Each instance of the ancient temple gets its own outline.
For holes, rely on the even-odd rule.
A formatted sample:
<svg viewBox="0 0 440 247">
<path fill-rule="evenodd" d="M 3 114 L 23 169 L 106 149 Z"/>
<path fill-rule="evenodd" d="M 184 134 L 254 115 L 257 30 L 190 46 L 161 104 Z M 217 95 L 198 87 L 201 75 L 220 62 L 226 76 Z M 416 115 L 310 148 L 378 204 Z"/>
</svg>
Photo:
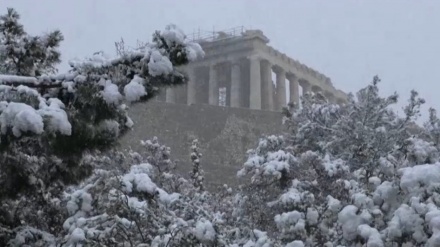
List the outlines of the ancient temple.
<svg viewBox="0 0 440 247">
<path fill-rule="evenodd" d="M 335 88 L 328 77 L 280 52 L 268 45 L 269 39 L 259 30 L 245 30 L 241 28 L 235 28 L 227 31 L 215 32 L 207 36 L 194 35 L 193 39 L 201 45 L 206 54 L 204 58 L 190 64 L 184 68 L 190 79 L 185 87 L 167 89 L 166 93 L 157 99 L 172 103 L 204 104 L 246 108 L 258 110 L 278 111 L 289 102 L 299 102 L 300 95 L 312 91 L 323 95 L 332 103 L 343 103 L 347 97 L 345 93 Z"/>
<path fill-rule="evenodd" d="M 183 175 L 187 175 L 191 168 L 189 149 L 192 140 L 196 138 L 200 141 L 202 154 L 201 164 L 204 170 L 208 188 L 212 189 L 225 183 L 232 185 L 237 184 L 236 173 L 246 159 L 246 150 L 257 147 L 258 139 L 264 135 L 282 134 L 286 130 L 282 124 L 282 115 L 280 111 L 289 101 L 298 102 L 301 95 L 310 91 L 320 93 L 332 102 L 343 103 L 347 97 L 345 93 L 335 88 L 328 77 L 289 57 L 268 45 L 269 39 L 259 30 L 246 30 L 240 28 L 222 32 L 217 32 L 204 36 L 199 33 L 192 38 L 202 46 L 206 54 L 204 58 L 191 63 L 183 68 L 189 76 L 189 83 L 168 89 L 146 104 L 135 104 L 130 109 L 130 115 L 135 123 L 134 127 L 121 141 L 122 148 L 142 151 L 140 140 L 150 139 L 156 136 L 161 143 L 171 147 L 172 159 L 180 161 L 176 169 Z"/>
</svg>

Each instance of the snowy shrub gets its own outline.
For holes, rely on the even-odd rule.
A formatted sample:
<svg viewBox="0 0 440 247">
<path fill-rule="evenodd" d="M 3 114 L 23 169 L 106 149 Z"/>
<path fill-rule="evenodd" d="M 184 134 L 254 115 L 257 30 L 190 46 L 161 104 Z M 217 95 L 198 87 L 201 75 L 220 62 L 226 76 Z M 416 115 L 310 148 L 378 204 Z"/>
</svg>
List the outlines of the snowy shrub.
<svg viewBox="0 0 440 247">
<path fill-rule="evenodd" d="M 199 185 L 174 174 L 174 166 L 169 165 L 164 172 L 164 163 L 173 164 L 166 158 L 169 154 L 169 148 L 159 144 L 156 138 L 144 142 L 145 152 L 126 155 L 113 152 L 88 156 L 83 162 L 91 162 L 96 168 L 91 176 L 78 185 L 69 187 L 60 200 L 59 212 L 64 212 L 64 219 L 58 222 L 62 228 L 52 233 L 27 226 L 14 229 L 15 235 L 8 242 L 13 246 L 19 246 L 25 244 L 36 246 L 78 246 L 197 246 L 201 244 L 205 246 L 235 246 L 240 243 L 249 246 L 270 246 L 271 241 L 263 231 L 255 230 L 240 229 L 234 224 L 228 224 L 218 208 L 213 207 L 215 199 L 213 194 L 200 190 Z M 109 164 L 116 161 L 121 165 L 110 169 L 101 169 L 100 163 Z"/>
<path fill-rule="evenodd" d="M 245 181 L 238 193 L 240 199 L 234 202 L 234 216 L 242 222 L 267 232 L 268 236 L 279 246 L 398 246 L 404 244 L 408 246 L 437 246 L 439 239 L 437 222 L 439 201 L 438 192 L 438 125 L 439 121 L 432 109 L 429 122 L 425 124 L 425 128 L 419 127 L 414 122 L 419 114 L 419 108 L 424 102 L 413 90 L 403 117 L 399 117 L 390 107 L 397 102 L 397 94 L 385 98 L 379 97 L 378 80 L 376 76 L 373 83 L 358 92 L 356 96 L 350 95 L 348 101 L 342 105 L 335 105 L 328 103 L 319 95 L 309 94 L 302 98 L 302 109 L 292 105 L 285 109 L 285 122 L 291 132 L 283 137 L 270 136 L 261 139 L 256 149 L 250 151 L 247 160 L 238 174 Z"/>
</svg>

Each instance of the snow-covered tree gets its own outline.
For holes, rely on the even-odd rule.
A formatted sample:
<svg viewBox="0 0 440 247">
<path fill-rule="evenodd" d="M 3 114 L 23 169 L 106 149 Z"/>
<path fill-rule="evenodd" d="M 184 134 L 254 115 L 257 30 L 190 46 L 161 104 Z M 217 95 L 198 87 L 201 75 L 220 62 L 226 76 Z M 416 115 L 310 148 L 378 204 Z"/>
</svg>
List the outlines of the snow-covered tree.
<svg viewBox="0 0 440 247">
<path fill-rule="evenodd" d="M 60 195 L 66 185 L 80 181 L 93 173 L 93 167 L 90 162 L 83 162 L 83 152 L 92 152 L 97 149 L 108 149 L 133 123 L 127 114 L 128 105 L 134 102 L 150 99 L 162 87 L 178 85 L 186 82 L 186 76 L 175 68 L 204 55 L 200 45 L 187 40 L 183 32 L 174 25 L 167 26 L 165 30 L 155 32 L 151 43 L 146 43 L 141 49 L 128 52 L 112 58 L 100 52 L 87 59 L 70 61 L 71 70 L 65 73 L 55 74 L 57 65 L 60 61 L 60 53 L 57 49 L 63 37 L 58 30 L 41 36 L 32 36 L 26 33 L 23 26 L 19 22 L 19 15 L 14 9 L 8 9 L 6 14 L 0 17 L 0 140 L 0 199 L 3 204 L 0 210 L 0 227 L 10 229 L 31 223 L 26 220 L 33 218 L 25 213 L 34 214 L 33 210 L 22 210 L 30 204 L 43 215 L 51 213 L 50 200 Z"/>
<path fill-rule="evenodd" d="M 1 61 L 0 68 L 0 72 L 6 74 L 10 74 L 22 76 L 40 76 L 44 74 L 56 72 L 56 65 L 61 61 L 60 58 L 61 54 L 57 49 L 60 43 L 63 39 L 61 32 L 57 30 L 41 36 L 33 36 L 29 35 L 24 31 L 24 27 L 18 22 L 20 17 L 18 12 L 11 8 L 7 8 L 7 14 L 0 17 L 0 55 Z"/>
<path fill-rule="evenodd" d="M 194 186 L 195 187 L 199 190 L 202 191 L 204 190 L 204 172 L 200 164 L 200 160 L 202 156 L 199 149 L 199 141 L 196 139 L 194 139 L 191 146 L 191 151 L 190 156 L 192 163 L 192 171 L 190 172 L 190 176 Z"/>
<path fill-rule="evenodd" d="M 437 145 L 438 120 L 432 110 L 430 120 L 424 129 L 415 124 L 420 107 L 425 102 L 413 90 L 408 104 L 404 109 L 405 116 L 399 117 L 390 107 L 397 102 L 397 94 L 384 98 L 379 95 L 378 80 L 376 76 L 371 84 L 357 93 L 356 98 L 351 94 L 348 102 L 342 105 L 332 105 L 319 95 L 309 94 L 302 99 L 302 108 L 298 109 L 292 106 L 286 110 L 285 122 L 291 133 L 283 137 L 269 136 L 261 139 L 257 148 L 249 152 L 249 158 L 238 175 L 250 178 L 243 186 L 235 211 L 242 219 L 260 230 L 267 231 L 268 235 L 281 246 L 401 246 L 405 244 L 409 246 L 437 246 L 439 242 L 437 214 L 440 205 L 437 199 L 438 167 L 439 151 Z"/>
<path fill-rule="evenodd" d="M 125 155 L 114 151 L 99 155 L 95 154 L 88 155 L 82 160 L 96 168 L 91 176 L 78 185 L 70 187 L 64 192 L 64 196 L 54 203 L 59 204 L 59 210 L 65 218 L 59 222 L 60 229 L 53 231 L 43 231 L 38 227 L 23 225 L 17 228 L 8 243 L 13 246 L 21 246 L 25 244 L 32 246 L 153 246 L 159 247 L 172 246 L 238 246 L 239 243 L 248 242 L 248 246 L 254 242 L 269 242 L 265 233 L 256 230 L 252 232 L 252 236 L 244 234 L 234 225 L 228 225 L 224 220 L 224 215 L 215 207 L 213 195 L 203 192 L 190 181 L 174 174 L 174 162 L 168 159 L 169 154 L 169 148 L 161 144 L 155 139 L 142 142 L 146 150 L 141 153 L 132 153 Z"/>
</svg>

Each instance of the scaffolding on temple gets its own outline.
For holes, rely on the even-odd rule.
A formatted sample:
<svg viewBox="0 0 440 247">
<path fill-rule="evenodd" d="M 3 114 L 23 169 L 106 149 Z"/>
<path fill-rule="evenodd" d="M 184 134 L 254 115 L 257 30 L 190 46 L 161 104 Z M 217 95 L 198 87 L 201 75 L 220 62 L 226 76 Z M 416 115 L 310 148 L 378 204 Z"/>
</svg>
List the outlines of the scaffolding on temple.
<svg viewBox="0 0 440 247">
<path fill-rule="evenodd" d="M 244 26 L 240 26 L 236 27 L 219 31 L 212 30 L 214 31 L 209 31 L 198 29 L 198 31 L 194 32 L 193 33 L 188 35 L 188 37 L 191 41 L 198 42 L 209 42 L 223 40 L 239 37 L 244 35 L 246 31 L 245 27 Z"/>
</svg>

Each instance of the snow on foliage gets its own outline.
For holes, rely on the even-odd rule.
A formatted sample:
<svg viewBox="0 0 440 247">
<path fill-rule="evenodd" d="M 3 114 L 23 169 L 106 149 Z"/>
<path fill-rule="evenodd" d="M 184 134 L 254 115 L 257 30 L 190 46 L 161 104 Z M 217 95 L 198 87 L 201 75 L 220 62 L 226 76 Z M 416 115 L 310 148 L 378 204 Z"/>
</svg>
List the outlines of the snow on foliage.
<svg viewBox="0 0 440 247">
<path fill-rule="evenodd" d="M 33 98 L 39 102 L 37 110 L 29 104 L 18 102 L 14 102 L 0 101 L 0 120 L 1 132 L 5 136 L 10 128 L 14 136 L 19 138 L 24 133 L 42 134 L 45 129 L 49 132 L 60 133 L 66 135 L 71 135 L 71 125 L 68 120 L 67 114 L 64 110 L 64 104 L 59 99 L 55 98 L 43 99 L 36 90 L 25 86 L 21 85 L 16 88 L 17 97 Z M 4 98 L 14 97 L 13 95 L 12 88 L 6 87 L 4 92 L 9 94 Z"/>
<path fill-rule="evenodd" d="M 103 78 L 100 83 L 100 85 L 104 87 L 103 91 L 101 91 L 102 96 L 107 103 L 110 104 L 117 104 L 122 100 L 122 96 L 119 91 L 117 85 L 113 84 L 110 80 L 105 81 Z"/>
<path fill-rule="evenodd" d="M 147 164 L 141 164 L 139 165 L 133 166 L 128 174 L 124 175 L 121 179 L 123 186 L 123 190 L 128 193 L 132 193 L 133 191 L 144 192 L 151 194 L 155 193 L 157 188 L 156 184 L 153 183 L 148 175 L 148 171 L 151 169 L 151 165 Z"/>
<path fill-rule="evenodd" d="M 199 143 L 197 139 L 196 139 L 192 141 L 190 157 L 193 164 L 193 168 L 190 174 L 190 176 L 194 186 L 195 187 L 199 190 L 203 191 L 204 189 L 204 184 L 203 186 L 204 178 L 204 172 L 201 168 L 200 161 L 202 155 L 199 150 Z"/>
<path fill-rule="evenodd" d="M 32 36 L 26 33 L 20 22 L 20 15 L 14 10 L 9 8 L 5 15 L 0 16 L 0 126 L 2 137 L 1 144 L 10 150 L 3 163 L 10 164 L 20 171 L 14 180 L 24 185 L 35 183 L 34 179 L 28 182 L 29 173 L 38 174 L 40 168 L 45 171 L 38 175 L 37 179 L 42 188 L 61 177 L 65 178 L 63 182 L 72 182 L 90 174 L 90 167 L 73 167 L 83 150 L 92 149 L 110 144 L 127 129 L 133 127 L 133 121 L 128 117 L 125 101 L 130 103 L 153 97 L 161 87 L 178 85 L 185 82 L 185 77 L 176 67 L 202 57 L 204 53 L 199 45 L 192 42 L 174 25 L 167 26 L 165 31 L 154 33 L 152 43 L 146 43 L 143 48 L 112 57 L 100 52 L 93 54 L 90 58 L 70 60 L 71 70 L 64 73 L 56 74 L 55 66 L 60 62 L 59 44 L 64 38 L 58 30 L 42 36 Z M 57 168 L 27 166 L 23 162 L 18 166 L 13 163 L 21 162 L 14 157 L 26 156 L 23 160 L 32 160 L 38 153 L 45 157 L 36 157 L 40 160 L 46 159 Z M 74 176 L 59 175 L 72 168 L 77 169 Z M 24 188 L 11 183 L 9 187 L 5 187 L 5 192 L 14 188 Z M 6 173 L 0 176 L 9 177 Z M 1 180 L 1 184 L 9 184 Z"/>
<path fill-rule="evenodd" d="M 181 83 L 184 76 L 173 67 L 201 58 L 204 54 L 200 46 L 188 40 L 182 31 L 174 25 L 168 25 L 164 31 L 155 33 L 152 43 L 146 44 L 143 48 L 113 58 L 99 51 L 88 58 L 71 60 L 69 63 L 73 69 L 67 73 L 55 75 L 51 74 L 47 75 L 40 73 L 35 77 L 35 73 L 25 73 L 29 71 L 35 71 L 38 64 L 31 64 L 23 63 L 20 68 L 18 64 L 4 64 L 4 74 L 0 75 L 0 83 L 12 86 L 8 91 L 14 91 L 18 94 L 13 101 L 22 101 L 16 103 L 24 103 L 21 95 L 33 96 L 44 102 L 47 97 L 58 97 L 65 105 L 74 106 L 72 98 L 83 98 L 98 107 L 100 103 L 98 99 L 92 99 L 99 94 L 105 102 L 111 105 L 109 110 L 119 112 L 121 119 L 128 118 L 124 112 L 119 109 L 120 104 L 124 101 L 132 102 L 140 100 L 144 97 L 151 97 L 156 91 L 157 81 L 153 86 L 148 78 L 154 77 L 166 84 L 172 81 L 177 84 Z M 42 134 L 41 119 L 32 109 L 13 103 L 4 112 L 2 129 L 11 127 L 15 136 L 20 136 L 22 132 L 31 132 L 35 134 Z M 3 54 L 7 57 L 21 56 L 22 55 L 13 53 L 29 48 L 18 48 L 13 46 L 18 46 L 17 40 L 22 39 L 26 40 L 27 34 L 23 31 L 23 27 L 18 23 L 19 17 L 15 10 L 9 9 L 7 14 L 3 16 L 0 25 L 1 30 L 4 30 L 4 38 L 0 39 L 5 47 L 5 52 L 11 49 L 11 53 Z M 70 122 L 62 112 L 65 108 L 48 107 L 40 103 L 38 107 L 31 105 L 36 111 L 43 108 L 44 118 L 57 118 L 50 122 L 49 129 L 56 130 L 65 135 L 70 134 L 66 121 Z M 44 55 L 49 59 L 51 53 L 55 57 L 51 60 L 46 61 L 48 68 L 59 61 L 58 56 L 59 52 L 55 49 L 61 40 L 61 36 L 52 40 L 53 46 L 47 47 L 49 54 Z M 48 43 L 48 37 L 36 37 L 35 42 Z M 51 91 L 40 92 L 29 87 L 40 88 L 51 87 Z M 19 33 L 13 30 L 14 26 L 20 30 Z M 30 123 L 35 123 L 35 128 L 30 127 Z M 121 128 L 125 128 L 125 124 L 120 123 Z M 62 35 L 56 32 L 52 35 Z M 54 126 L 57 122 L 59 126 Z"/>
<path fill-rule="evenodd" d="M 86 59 L 75 59 L 70 61 L 71 69 L 61 74 L 55 69 L 60 60 L 61 55 L 58 49 L 63 37 L 59 30 L 38 36 L 28 35 L 20 23 L 20 15 L 13 9 L 8 9 L 6 14 L 0 16 L 0 128 L 1 140 L 0 199 L 2 203 L 0 210 L 0 245 L 17 236 L 17 245 L 23 244 L 34 236 L 39 236 L 41 241 L 35 245 L 47 246 L 43 242 L 48 238 L 42 229 L 52 232 L 68 231 L 70 235 L 64 239 L 66 245 L 75 245 L 88 239 L 90 234 L 101 234 L 99 229 L 84 228 L 85 221 L 93 212 L 87 210 L 91 205 L 82 204 L 77 207 L 79 211 L 73 214 L 73 202 L 86 203 L 94 193 L 86 190 L 73 201 L 69 202 L 68 210 L 59 210 L 62 202 L 60 197 L 67 186 L 79 183 L 95 173 L 93 163 L 83 159 L 86 154 L 108 149 L 123 133 L 133 126 L 133 122 L 128 115 L 126 104 L 149 99 L 165 87 L 181 85 L 186 82 L 186 76 L 176 68 L 205 55 L 199 45 L 192 42 L 175 26 L 168 26 L 164 32 L 154 32 L 151 43 L 145 43 L 143 48 L 112 56 L 99 52 Z M 170 205 L 179 197 L 177 192 L 168 194 L 164 189 L 154 187 L 154 182 L 148 183 L 149 174 L 132 172 L 123 177 L 126 185 L 141 190 L 136 192 L 154 191 L 166 205 Z M 132 196 L 128 199 L 130 207 L 143 208 L 146 204 Z M 96 216 L 90 220 L 98 225 L 106 216 Z M 68 213 L 70 218 L 64 225 L 59 223 Z M 120 223 L 126 226 L 128 221 L 119 218 Z M 37 218 L 49 218 L 45 223 Z M 23 227 L 38 224 L 37 228 Z M 23 205 L 33 205 L 24 208 Z"/>
<path fill-rule="evenodd" d="M 144 87 L 142 86 L 143 84 L 143 79 L 137 76 L 135 76 L 124 88 L 124 94 L 128 102 L 132 102 L 140 100 L 141 98 L 147 94 Z"/>
<path fill-rule="evenodd" d="M 28 105 L 24 103 L 18 103 L 12 102 L 8 103 L 3 100 L 2 105 L 3 110 L 0 116 L 1 131 L 3 135 L 7 134 L 8 128 L 12 128 L 12 132 L 14 136 L 19 137 L 22 135 L 22 132 L 31 132 L 37 134 L 43 133 L 44 129 L 43 118 L 39 115 L 35 109 Z"/>
<path fill-rule="evenodd" d="M 282 138 L 271 136 L 263 138 L 256 149 L 250 151 L 239 176 L 252 175 L 239 192 L 242 199 L 236 202 L 235 216 L 245 222 L 252 222 L 253 226 L 265 231 L 277 246 L 392 246 L 400 245 L 413 246 L 437 246 L 439 236 L 438 223 L 440 198 L 437 191 L 439 185 L 437 127 L 438 120 L 431 110 L 431 118 L 425 129 L 417 126 L 414 122 L 424 101 L 413 91 L 403 117 L 399 117 L 389 107 L 397 102 L 396 94 L 385 98 L 380 97 L 377 85 L 379 81 L 376 77 L 372 84 L 358 92 L 356 99 L 351 95 L 347 103 L 339 106 L 333 106 L 318 95 L 308 94 L 302 100 L 302 109 L 292 107 L 285 110 L 285 121 L 291 132 Z M 277 177 L 265 172 L 270 157 L 277 153 L 281 153 L 290 155 Z"/>
<path fill-rule="evenodd" d="M 207 220 L 203 219 L 200 219 L 195 225 L 194 234 L 196 237 L 198 239 L 203 242 L 209 242 L 207 243 L 214 241 L 216 236 L 216 232 L 211 222 Z"/>
</svg>

